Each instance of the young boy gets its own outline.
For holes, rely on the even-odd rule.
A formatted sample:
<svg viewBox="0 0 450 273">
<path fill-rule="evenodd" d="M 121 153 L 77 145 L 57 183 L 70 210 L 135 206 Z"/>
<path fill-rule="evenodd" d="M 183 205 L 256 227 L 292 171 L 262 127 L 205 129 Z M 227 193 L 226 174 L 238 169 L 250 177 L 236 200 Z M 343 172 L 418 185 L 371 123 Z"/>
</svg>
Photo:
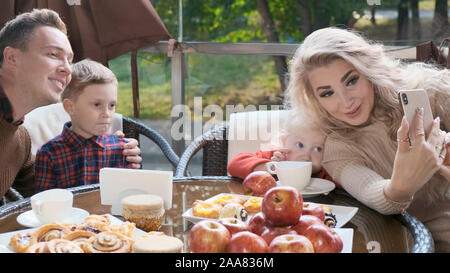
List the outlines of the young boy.
<svg viewBox="0 0 450 273">
<path fill-rule="evenodd" d="M 53 188 L 64 188 L 99 183 L 99 169 L 106 167 L 127 167 L 129 163 L 125 159 L 122 152 L 125 141 L 114 135 L 107 133 L 114 118 L 118 84 L 116 77 L 111 70 L 99 63 L 87 59 L 72 65 L 72 80 L 63 92 L 62 97 L 64 109 L 71 116 L 71 121 L 65 124 L 62 133 L 45 144 L 39 149 L 36 155 L 35 174 L 37 192 Z"/>
<path fill-rule="evenodd" d="M 308 161 L 312 162 L 312 177 L 326 179 L 334 182 L 332 179 L 322 167 L 323 148 L 325 141 L 325 135 L 315 126 L 304 118 L 290 112 L 281 132 L 280 137 L 280 141 L 281 147 L 266 151 L 261 150 L 255 153 L 238 153 L 230 162 L 227 169 L 231 176 L 238 177 L 243 179 L 249 174 L 254 171 L 267 171 L 266 163 L 272 161 Z"/>
</svg>

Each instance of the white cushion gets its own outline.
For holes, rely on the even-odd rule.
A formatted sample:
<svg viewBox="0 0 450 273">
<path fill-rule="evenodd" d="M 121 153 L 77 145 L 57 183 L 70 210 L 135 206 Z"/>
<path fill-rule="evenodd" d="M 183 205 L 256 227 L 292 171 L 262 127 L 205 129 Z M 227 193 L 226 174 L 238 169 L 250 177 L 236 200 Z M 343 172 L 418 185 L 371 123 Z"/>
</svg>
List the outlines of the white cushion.
<svg viewBox="0 0 450 273">
<path fill-rule="evenodd" d="M 63 129 L 63 125 L 68 121 L 70 121 L 70 117 L 64 109 L 62 103 L 57 103 L 37 108 L 26 115 L 25 114 L 24 125 L 27 129 L 30 135 L 32 143 L 32 153 L 35 154 L 39 148 L 49 140 L 55 137 L 61 133 Z M 110 133 L 116 132 L 118 130 L 122 130 L 122 115 L 117 113 L 116 114 L 113 123 L 110 129 Z"/>
<path fill-rule="evenodd" d="M 279 134 L 284 122 L 288 116 L 288 110 L 270 110 L 266 111 L 239 112 L 230 114 L 228 132 L 228 163 L 237 154 L 243 152 L 249 152 L 254 153 L 260 150 L 266 150 L 273 146 L 278 145 L 280 136 Z"/>
</svg>

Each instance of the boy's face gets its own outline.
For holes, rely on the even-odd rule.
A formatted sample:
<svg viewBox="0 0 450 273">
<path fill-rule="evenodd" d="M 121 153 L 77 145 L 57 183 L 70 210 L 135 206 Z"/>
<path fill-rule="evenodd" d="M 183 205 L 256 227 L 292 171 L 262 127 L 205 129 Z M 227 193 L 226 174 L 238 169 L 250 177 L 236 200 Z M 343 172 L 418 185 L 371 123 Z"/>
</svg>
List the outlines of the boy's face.
<svg viewBox="0 0 450 273">
<path fill-rule="evenodd" d="M 322 167 L 323 149 L 325 141 L 325 135 L 317 131 L 306 128 L 300 128 L 295 132 L 289 134 L 282 139 L 283 148 L 289 149 L 290 151 L 287 155 L 287 161 L 308 161 L 312 162 L 312 173 L 317 173 Z"/>
<path fill-rule="evenodd" d="M 72 130 L 85 138 L 89 138 L 93 136 L 99 136 L 107 133 L 113 121 L 115 112 L 115 108 L 117 100 L 117 86 L 113 83 L 106 83 L 104 84 L 95 84 L 86 86 L 75 100 L 69 99 L 65 99 L 65 108 L 71 117 L 72 125 Z"/>
</svg>

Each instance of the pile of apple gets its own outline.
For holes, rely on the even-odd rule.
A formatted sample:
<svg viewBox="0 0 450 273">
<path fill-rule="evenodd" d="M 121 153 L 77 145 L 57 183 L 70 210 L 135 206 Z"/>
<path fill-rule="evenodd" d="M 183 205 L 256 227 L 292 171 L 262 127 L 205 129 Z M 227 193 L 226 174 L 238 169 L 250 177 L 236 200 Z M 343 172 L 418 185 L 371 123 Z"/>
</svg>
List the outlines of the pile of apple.
<svg viewBox="0 0 450 273">
<path fill-rule="evenodd" d="M 195 224 L 189 232 L 188 241 L 191 252 L 198 253 L 218 252 L 241 253 L 328 253 L 340 253 L 343 247 L 343 242 L 336 232 L 324 224 L 324 213 L 319 206 L 312 207 L 307 210 L 303 210 L 303 199 L 301 195 L 295 188 L 288 186 L 277 186 L 270 189 L 265 193 L 261 207 L 262 211 L 256 214 L 246 223 L 234 218 L 223 218 L 218 221 L 204 220 Z"/>
</svg>

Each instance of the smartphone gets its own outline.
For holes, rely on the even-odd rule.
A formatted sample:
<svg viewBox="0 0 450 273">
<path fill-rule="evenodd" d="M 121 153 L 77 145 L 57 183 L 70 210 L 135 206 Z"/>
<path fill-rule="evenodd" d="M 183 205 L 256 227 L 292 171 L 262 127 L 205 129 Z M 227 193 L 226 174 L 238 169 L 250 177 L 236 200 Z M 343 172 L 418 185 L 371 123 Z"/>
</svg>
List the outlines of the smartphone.
<svg viewBox="0 0 450 273">
<path fill-rule="evenodd" d="M 424 111 L 423 121 L 425 133 L 429 130 L 433 121 L 433 117 L 429 100 L 427 93 L 424 89 L 416 89 L 412 90 L 399 90 L 399 99 L 402 106 L 403 112 L 405 114 L 410 127 L 409 134 L 410 139 L 413 139 L 415 137 L 414 126 L 413 126 L 417 108 L 423 107 Z"/>
</svg>

